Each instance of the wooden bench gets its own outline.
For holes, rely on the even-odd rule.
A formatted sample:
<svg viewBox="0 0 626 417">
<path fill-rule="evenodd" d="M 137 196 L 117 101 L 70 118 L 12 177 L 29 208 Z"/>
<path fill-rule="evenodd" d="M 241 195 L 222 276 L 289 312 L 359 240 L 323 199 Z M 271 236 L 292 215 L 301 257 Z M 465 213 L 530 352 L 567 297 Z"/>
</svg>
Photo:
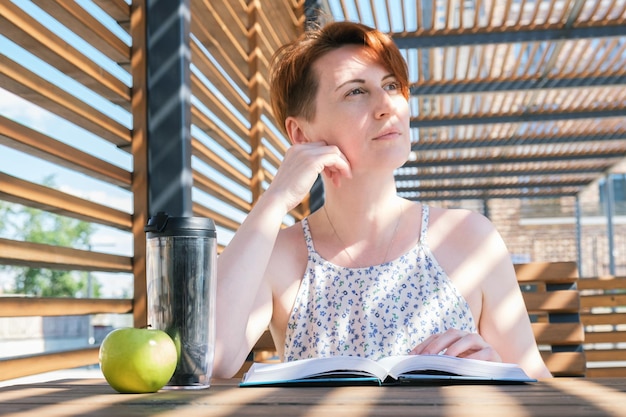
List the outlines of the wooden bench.
<svg viewBox="0 0 626 417">
<path fill-rule="evenodd" d="M 605 276 L 607 277 L 581 278 L 578 283 L 579 290 L 581 294 L 581 318 L 585 328 L 585 349 L 588 367 L 586 376 L 593 377 L 626 377 L 626 277 Z"/>
<path fill-rule="evenodd" d="M 580 295 L 577 287 L 578 277 L 577 266 L 575 262 L 535 262 L 515 265 L 516 275 L 521 288 L 537 342 L 546 364 L 554 376 L 586 376 L 586 359 L 584 350 L 585 332 L 580 316 Z"/>
</svg>

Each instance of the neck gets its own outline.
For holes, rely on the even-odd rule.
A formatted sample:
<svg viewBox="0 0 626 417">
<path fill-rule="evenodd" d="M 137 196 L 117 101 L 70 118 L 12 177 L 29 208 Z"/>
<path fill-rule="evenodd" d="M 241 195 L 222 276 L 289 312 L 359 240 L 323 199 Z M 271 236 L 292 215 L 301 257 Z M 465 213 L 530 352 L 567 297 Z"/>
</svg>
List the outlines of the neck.
<svg viewBox="0 0 626 417">
<path fill-rule="evenodd" d="M 392 186 L 364 189 L 343 183 L 340 188 L 332 187 L 326 189 L 326 202 L 316 219 L 322 233 L 322 240 L 331 255 L 326 258 L 342 266 L 360 267 L 387 262 L 394 255 L 393 249 L 398 231 L 401 227 L 401 223 L 406 204 L 405 200 L 397 196 L 394 182 Z"/>
<path fill-rule="evenodd" d="M 364 178 L 342 179 L 341 184 L 338 188 L 330 181 L 325 181 L 324 186 L 327 209 L 333 212 L 338 211 L 337 215 L 343 215 L 346 217 L 341 222 L 348 221 L 356 217 L 355 221 L 364 221 L 379 219 L 381 211 L 394 213 L 393 209 L 402 199 L 396 195 L 398 194 L 393 176 L 386 178 L 378 176 L 371 176 Z"/>
</svg>

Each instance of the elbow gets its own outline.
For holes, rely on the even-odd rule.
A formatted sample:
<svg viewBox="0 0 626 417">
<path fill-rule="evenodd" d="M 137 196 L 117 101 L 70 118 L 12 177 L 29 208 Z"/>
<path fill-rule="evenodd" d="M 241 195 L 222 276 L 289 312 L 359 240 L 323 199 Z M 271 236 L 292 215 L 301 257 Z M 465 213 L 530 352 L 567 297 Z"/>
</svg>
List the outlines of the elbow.
<svg viewBox="0 0 626 417">
<path fill-rule="evenodd" d="M 234 378 L 241 367 L 237 367 L 229 366 L 226 364 L 215 362 L 213 364 L 213 373 L 212 377 L 219 379 L 229 379 Z"/>
<path fill-rule="evenodd" d="M 230 379 L 236 376 L 241 369 L 245 362 L 246 354 L 241 354 L 233 349 L 222 349 L 217 343 L 215 350 L 212 371 L 212 378 L 225 379 Z"/>
</svg>

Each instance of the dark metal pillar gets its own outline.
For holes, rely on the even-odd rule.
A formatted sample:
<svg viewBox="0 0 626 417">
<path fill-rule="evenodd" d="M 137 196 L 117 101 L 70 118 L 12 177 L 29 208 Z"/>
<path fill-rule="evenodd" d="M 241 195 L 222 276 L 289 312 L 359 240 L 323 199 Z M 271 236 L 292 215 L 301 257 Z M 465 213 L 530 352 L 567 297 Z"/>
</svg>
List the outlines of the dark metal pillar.
<svg viewBox="0 0 626 417">
<path fill-rule="evenodd" d="M 305 19 L 305 30 L 311 26 L 315 26 L 318 22 L 321 16 L 324 12 L 323 11 L 322 5 L 320 0 L 305 0 L 304 9 Z"/>
<path fill-rule="evenodd" d="M 314 27 L 319 21 L 323 9 L 320 0 L 305 0 L 304 11 L 306 20 L 305 25 L 305 30 L 312 26 Z M 319 175 L 310 192 L 309 205 L 309 209 L 311 213 L 322 207 L 325 201 L 325 197 L 323 183 Z"/>
<path fill-rule="evenodd" d="M 191 165 L 191 138 L 190 47 L 190 0 L 148 0 L 146 14 L 147 58 L 148 112 L 148 200 L 150 217 L 163 210 L 172 216 L 192 216 L 191 188 L 193 183 Z"/>
<path fill-rule="evenodd" d="M 583 277 L 583 267 L 582 244 L 582 212 L 581 203 L 579 195 L 576 195 L 575 200 L 576 234 L 576 249 L 577 257 L 578 273 L 579 277 Z"/>
<path fill-rule="evenodd" d="M 609 259 L 609 275 L 615 275 L 614 241 L 614 226 L 613 228 L 614 207 L 613 178 L 611 174 L 608 174 L 604 183 L 605 191 L 605 211 L 607 222 L 608 253 Z"/>
</svg>

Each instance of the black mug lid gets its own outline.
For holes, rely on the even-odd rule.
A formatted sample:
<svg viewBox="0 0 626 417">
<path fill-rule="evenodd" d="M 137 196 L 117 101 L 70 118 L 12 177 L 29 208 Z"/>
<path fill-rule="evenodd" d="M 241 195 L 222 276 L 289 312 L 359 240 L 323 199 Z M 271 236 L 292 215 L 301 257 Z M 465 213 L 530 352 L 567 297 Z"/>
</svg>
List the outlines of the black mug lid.
<svg viewBox="0 0 626 417">
<path fill-rule="evenodd" d="M 195 217 L 171 217 L 165 212 L 158 212 L 156 216 L 151 217 L 144 229 L 147 234 L 147 238 L 166 236 L 186 236 L 209 237 L 216 237 L 216 233 L 215 224 L 213 220 L 209 218 Z"/>
</svg>

